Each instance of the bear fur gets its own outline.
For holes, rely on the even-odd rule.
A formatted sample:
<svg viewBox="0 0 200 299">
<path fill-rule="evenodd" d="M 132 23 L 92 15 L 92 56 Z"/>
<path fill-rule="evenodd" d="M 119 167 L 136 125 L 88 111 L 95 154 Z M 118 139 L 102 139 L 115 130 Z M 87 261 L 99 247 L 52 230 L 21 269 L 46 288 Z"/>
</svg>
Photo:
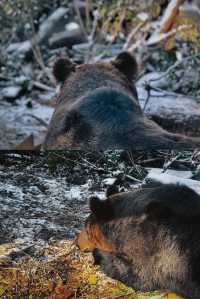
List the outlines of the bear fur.
<svg viewBox="0 0 200 299">
<path fill-rule="evenodd" d="M 91 198 L 90 203 L 91 214 L 86 221 L 85 229 L 80 234 L 77 239 L 77 244 L 82 250 L 93 251 L 94 260 L 108 276 L 121 281 L 139 291 L 151 291 L 159 289 L 166 289 L 176 293 L 182 296 L 186 299 L 196 299 L 200 297 L 200 196 L 194 191 L 186 186 L 167 184 L 156 187 L 141 189 L 136 191 L 120 193 L 111 195 L 105 200 L 101 200 L 96 197 Z"/>
<path fill-rule="evenodd" d="M 99 62 L 92 64 L 85 64 L 77 66 L 69 60 L 65 58 L 60 58 L 55 65 L 53 72 L 57 80 L 63 84 L 62 88 L 57 100 L 57 104 L 49 126 L 44 145 L 44 149 L 90 149 L 97 150 L 120 149 L 124 150 L 167 149 L 192 149 L 200 146 L 200 139 L 169 133 L 163 129 L 144 115 L 139 103 L 134 81 L 137 76 L 137 63 L 134 57 L 126 51 L 117 56 L 115 60 L 108 62 Z"/>
</svg>

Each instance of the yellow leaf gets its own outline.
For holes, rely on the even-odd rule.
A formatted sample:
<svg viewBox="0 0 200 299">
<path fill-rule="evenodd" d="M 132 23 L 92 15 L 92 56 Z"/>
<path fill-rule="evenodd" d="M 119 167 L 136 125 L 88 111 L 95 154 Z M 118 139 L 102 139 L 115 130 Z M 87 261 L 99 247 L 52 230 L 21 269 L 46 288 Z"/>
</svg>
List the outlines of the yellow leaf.
<svg viewBox="0 0 200 299">
<path fill-rule="evenodd" d="M 169 293 L 166 298 L 167 299 L 181 299 L 183 298 L 179 296 L 174 293 Z"/>
<path fill-rule="evenodd" d="M 118 288 L 122 291 L 123 291 L 129 294 L 130 293 L 134 293 L 134 290 L 132 288 L 128 287 L 122 283 L 119 282 L 118 284 Z"/>
<path fill-rule="evenodd" d="M 169 38 L 165 43 L 165 50 L 168 51 L 169 51 L 175 48 L 176 44 L 175 43 L 175 38 L 173 37 Z"/>
<path fill-rule="evenodd" d="M 92 285 L 96 285 L 97 283 L 97 279 L 96 275 L 90 275 L 88 279 L 89 284 Z"/>
<path fill-rule="evenodd" d="M 0 287 L 0 297 L 4 294 L 5 290 L 5 289 Z"/>
</svg>

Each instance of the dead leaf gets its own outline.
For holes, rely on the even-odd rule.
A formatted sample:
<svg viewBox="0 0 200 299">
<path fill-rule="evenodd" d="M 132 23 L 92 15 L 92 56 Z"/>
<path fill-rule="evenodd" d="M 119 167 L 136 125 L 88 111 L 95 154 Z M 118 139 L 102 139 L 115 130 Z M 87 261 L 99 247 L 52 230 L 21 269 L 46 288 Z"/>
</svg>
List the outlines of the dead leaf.
<svg viewBox="0 0 200 299">
<path fill-rule="evenodd" d="M 41 145 L 41 140 L 35 140 L 34 135 L 32 134 L 26 138 L 19 144 L 15 147 L 15 150 L 25 151 L 29 150 L 34 151 L 40 151 L 41 147 L 42 143 Z"/>
<path fill-rule="evenodd" d="M 89 284 L 92 285 L 96 285 L 97 283 L 97 276 L 95 275 L 90 275 L 88 279 Z"/>
<path fill-rule="evenodd" d="M 71 297 L 75 294 L 75 291 L 71 288 L 65 285 L 58 285 L 55 289 L 53 293 L 50 295 L 49 299 L 67 299 Z"/>
<path fill-rule="evenodd" d="M 15 149 L 18 150 L 33 150 L 34 148 L 34 135 L 32 134 L 25 139 L 18 145 L 17 145 Z"/>
<path fill-rule="evenodd" d="M 0 288 L 0 297 L 5 293 L 5 289 L 1 287 Z"/>
<path fill-rule="evenodd" d="M 179 296 L 174 293 L 169 293 L 166 298 L 169 299 L 183 299 L 183 298 Z"/>
</svg>

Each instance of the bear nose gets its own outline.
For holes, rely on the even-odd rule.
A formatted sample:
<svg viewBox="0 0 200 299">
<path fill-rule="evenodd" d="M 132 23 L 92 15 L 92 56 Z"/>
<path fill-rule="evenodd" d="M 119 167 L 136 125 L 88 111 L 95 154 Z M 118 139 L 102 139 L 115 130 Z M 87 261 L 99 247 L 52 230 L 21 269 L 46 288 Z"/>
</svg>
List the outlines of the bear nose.
<svg viewBox="0 0 200 299">
<path fill-rule="evenodd" d="M 102 256 L 97 248 L 95 248 L 92 252 L 92 253 L 94 260 L 94 265 L 100 265 L 101 264 Z"/>
</svg>

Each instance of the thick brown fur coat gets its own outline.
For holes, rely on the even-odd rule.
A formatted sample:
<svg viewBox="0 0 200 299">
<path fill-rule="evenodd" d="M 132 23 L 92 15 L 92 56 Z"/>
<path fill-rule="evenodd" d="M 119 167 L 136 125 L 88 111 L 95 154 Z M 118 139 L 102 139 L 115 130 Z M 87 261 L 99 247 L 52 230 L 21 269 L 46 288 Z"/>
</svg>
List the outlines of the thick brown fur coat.
<svg viewBox="0 0 200 299">
<path fill-rule="evenodd" d="M 80 234 L 77 239 L 77 244 L 81 249 L 92 251 L 96 264 L 100 265 L 102 270 L 108 275 L 123 282 L 137 290 L 142 291 L 150 291 L 158 289 L 167 289 L 177 293 L 187 299 L 200 299 L 200 196 L 188 187 L 168 184 L 153 188 L 146 188 L 142 190 L 121 193 L 112 195 L 103 201 L 94 196 L 90 201 L 91 214 L 87 220 L 85 228 Z"/>
<path fill-rule="evenodd" d="M 57 105 L 49 126 L 44 145 L 44 149 L 92 149 L 96 150 L 119 149 L 129 150 L 142 149 L 190 149 L 200 147 L 200 138 L 193 138 L 167 132 L 154 122 L 148 119 L 143 113 L 138 101 L 137 92 L 134 84 L 134 80 L 137 75 L 137 64 L 135 58 L 127 52 L 118 55 L 116 59 L 110 62 L 101 62 L 76 66 L 70 61 L 62 58 L 56 62 L 54 69 L 54 74 L 58 80 L 64 83 L 57 101 Z"/>
</svg>

